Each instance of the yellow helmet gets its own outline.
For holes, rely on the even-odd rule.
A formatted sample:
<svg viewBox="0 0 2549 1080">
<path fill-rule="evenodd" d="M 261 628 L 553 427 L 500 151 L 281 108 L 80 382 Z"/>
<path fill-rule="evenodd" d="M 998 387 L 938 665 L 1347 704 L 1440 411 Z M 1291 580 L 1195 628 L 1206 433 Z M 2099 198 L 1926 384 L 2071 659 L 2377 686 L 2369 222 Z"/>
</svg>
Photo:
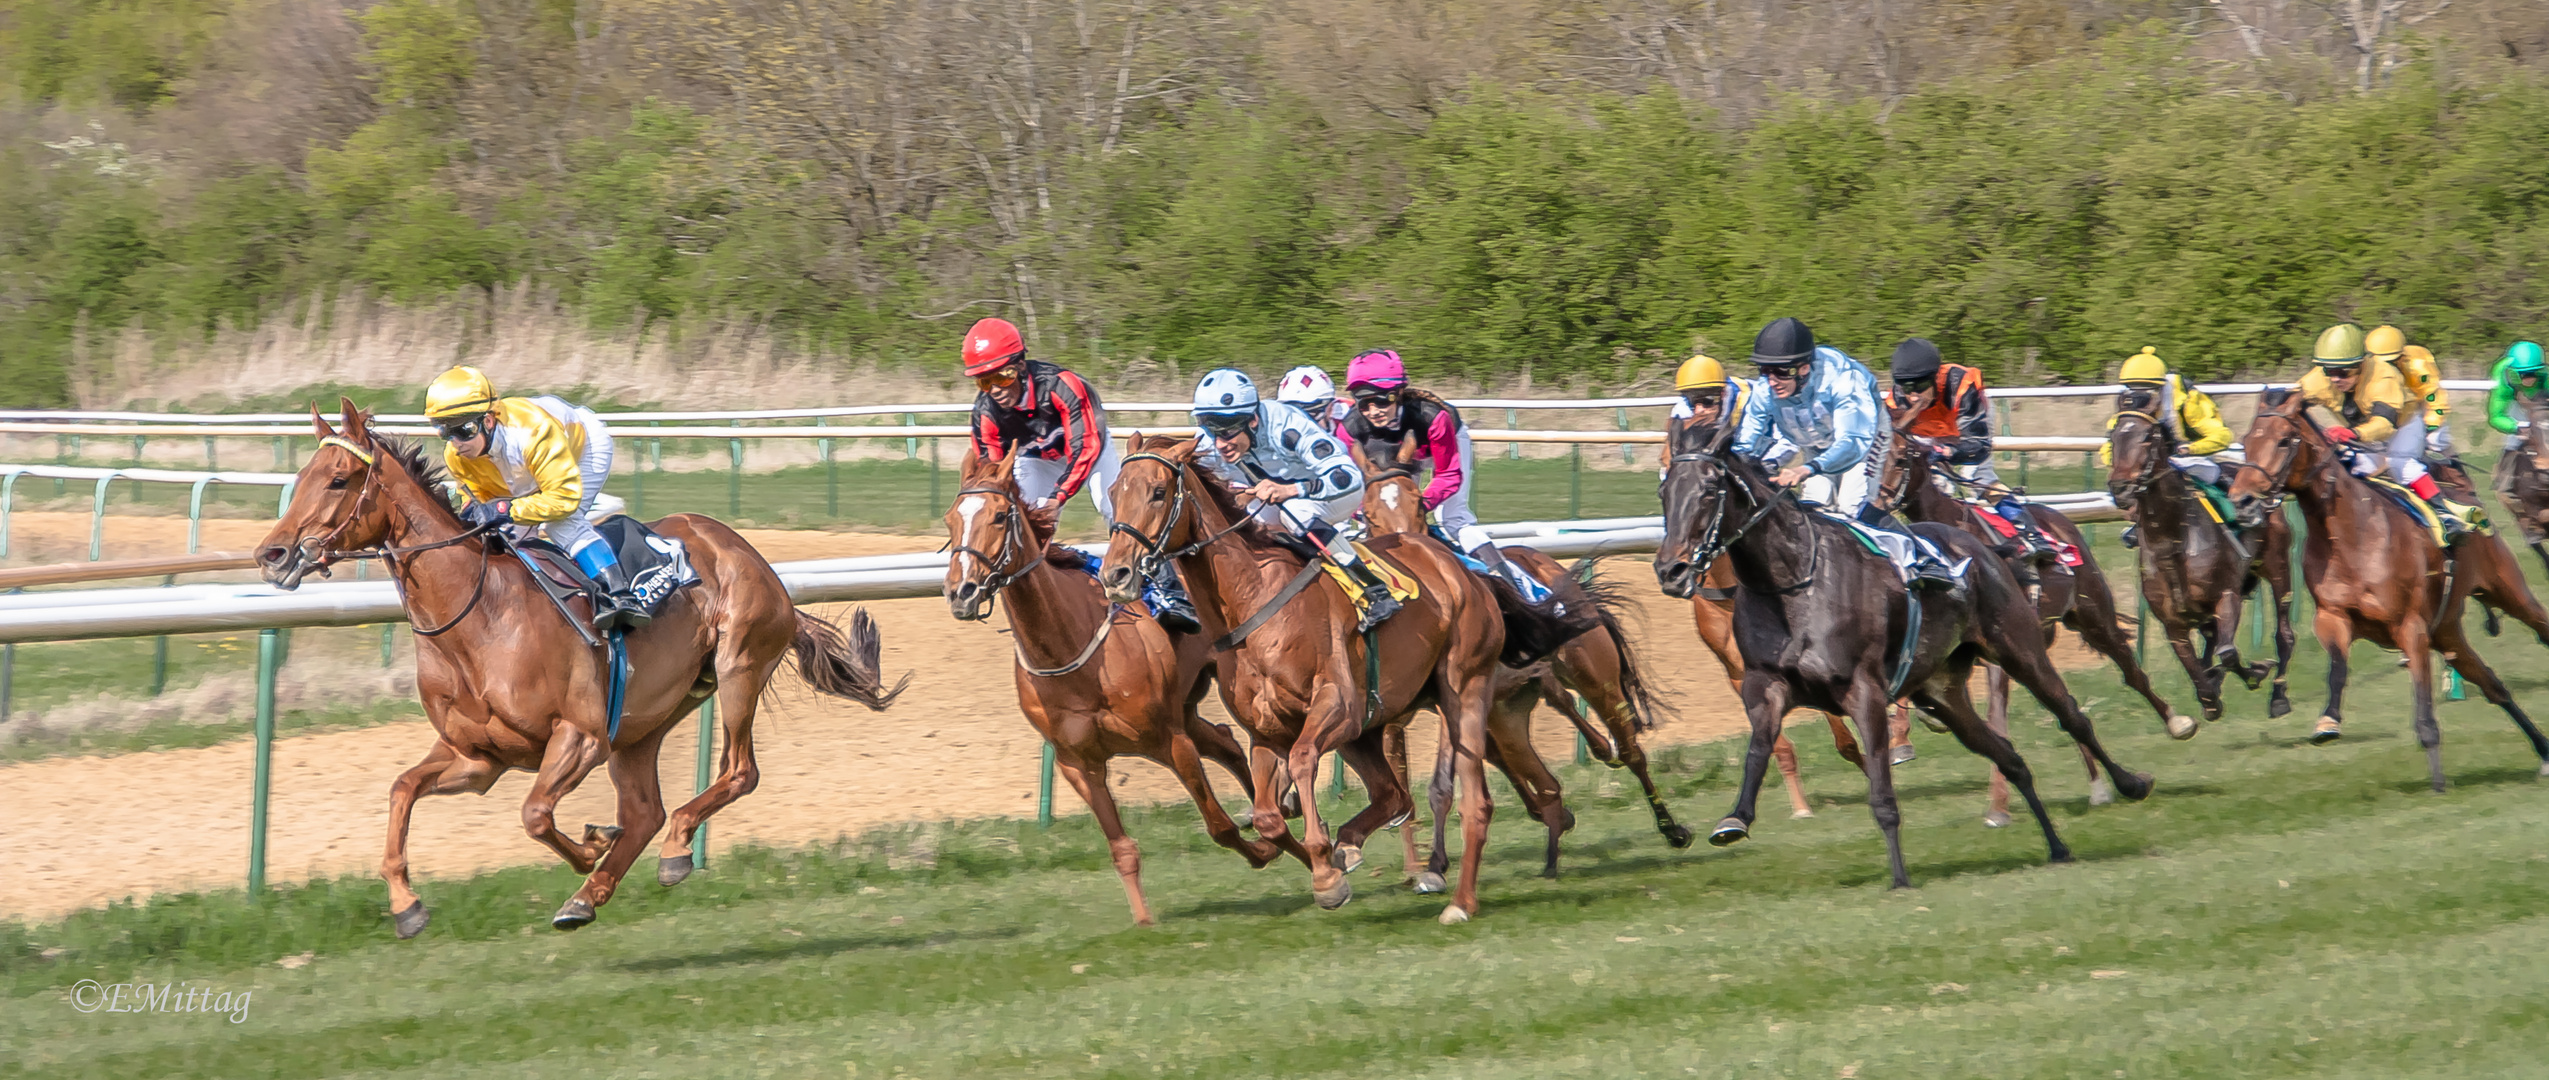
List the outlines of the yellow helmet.
<svg viewBox="0 0 2549 1080">
<path fill-rule="evenodd" d="M 2314 345 L 2313 357 L 2322 366 L 2344 366 L 2358 363 L 2365 358 L 2365 334 L 2359 326 L 2350 322 L 2329 327 L 2318 336 Z"/>
<path fill-rule="evenodd" d="M 430 385 L 426 393 L 425 412 L 428 419 L 441 419 L 454 416 L 472 415 L 485 412 L 497 401 L 497 395 L 491 381 L 483 371 L 472 366 L 455 366 L 437 377 Z"/>
<path fill-rule="evenodd" d="M 2395 326 L 2386 324 L 2375 328 L 2365 335 L 2364 346 L 2368 353 L 2386 360 L 2394 360 L 2406 349 L 2406 340 L 2403 332 Z"/>
<path fill-rule="evenodd" d="M 1722 365 L 1719 361 L 1705 355 L 1694 355 L 1680 365 L 1676 372 L 1675 383 L 1676 389 L 1681 391 L 1724 386 L 1726 378 Z"/>
<path fill-rule="evenodd" d="M 2145 382 L 2154 383 L 2163 381 L 2168 373 L 2167 365 L 2157 356 L 2155 347 L 2145 345 L 2138 353 L 2127 358 L 2123 365 L 2120 377 L 2120 382 L 2131 383 Z"/>
</svg>

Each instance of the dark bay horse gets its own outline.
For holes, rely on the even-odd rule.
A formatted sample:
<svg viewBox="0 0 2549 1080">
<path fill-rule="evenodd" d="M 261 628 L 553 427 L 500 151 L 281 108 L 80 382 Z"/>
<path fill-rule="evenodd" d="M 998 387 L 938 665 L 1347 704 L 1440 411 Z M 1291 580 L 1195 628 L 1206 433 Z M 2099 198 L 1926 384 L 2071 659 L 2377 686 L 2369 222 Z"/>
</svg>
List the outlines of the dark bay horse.
<svg viewBox="0 0 2549 1080">
<path fill-rule="evenodd" d="M 2508 515 L 2512 518 L 2525 543 L 2549 566 L 2549 394 L 2525 398 L 2522 403 L 2530 425 L 2510 451 L 2501 456 L 2495 486 Z"/>
<path fill-rule="evenodd" d="M 692 872 L 695 827 L 758 784 L 751 730 L 760 698 L 780 662 L 791 655 L 813 689 L 882 711 L 900 691 L 882 684 L 875 625 L 861 610 L 846 633 L 794 607 L 776 572 L 745 540 L 712 518 L 680 513 L 653 524 L 659 534 L 683 541 L 700 583 L 677 591 L 650 625 L 626 638 L 631 670 L 616 738 L 608 733 L 606 650 L 591 646 L 558 614 L 522 563 L 461 522 L 439 490 L 443 470 L 416 444 L 371 434 L 368 417 L 348 400 L 342 435 L 311 410 L 321 447 L 299 472 L 293 501 L 257 550 L 264 579 L 285 591 L 340 558 L 383 557 L 416 632 L 418 694 L 438 739 L 429 754 L 392 784 L 387 850 L 382 864 L 398 937 L 411 938 L 426 926 L 430 914 L 409 883 L 406 838 L 414 801 L 423 794 L 484 793 L 509 769 L 538 773 L 523 807 L 524 830 L 589 878 L 553 918 L 553 926 L 568 931 L 590 923 L 665 820 L 657 768 L 661 744 L 678 722 L 714 695 L 726 743 L 717 782 L 674 812 L 659 863 L 659 882 L 673 886 Z M 607 763 L 618 798 L 616 826 L 588 826 L 580 840 L 557 829 L 554 807 L 594 769 Z"/>
<path fill-rule="evenodd" d="M 1660 833 L 1675 847 L 1689 847 L 1695 834 L 1675 821 L 1656 790 L 1638 735 L 1652 726 L 1665 707 L 1653 694 L 1615 611 L 1625 600 L 1600 584 L 1587 582 L 1535 548 L 1519 545 L 1502 548 L 1505 557 L 1568 602 L 1590 604 L 1600 613 L 1602 632 L 1579 635 L 1542 660 L 1523 669 L 1498 665 L 1488 728 L 1490 760 L 1504 771 L 1526 803 L 1529 815 L 1549 829 L 1543 876 L 1556 877 L 1561 837 L 1575 822 L 1563 804 L 1561 786 L 1529 740 L 1533 707 L 1544 702 L 1569 720 L 1585 738 L 1589 754 L 1613 768 L 1627 768 L 1639 779 Z M 1420 487 L 1403 461 L 1376 469 L 1356 446 L 1352 454 L 1367 473 L 1362 514 L 1375 534 L 1404 534 L 1428 543 Z M 1442 744 L 1428 791 L 1434 831 L 1432 851 L 1423 870 L 1417 872 L 1413 831 L 1401 833 L 1418 892 L 1441 892 L 1449 858 L 1444 841 L 1454 789 L 1454 767 L 1448 744 Z M 1403 727 L 1392 729 L 1384 750 L 1395 768 L 1402 768 L 1406 753 Z"/>
<path fill-rule="evenodd" d="M 1846 713 L 1856 722 L 1863 747 L 1885 745 L 1888 705 L 1900 695 L 1945 724 L 1966 748 L 1989 759 L 2017 788 L 2041 827 L 2053 862 L 2070 859 L 2035 790 L 2031 771 L 2009 740 L 1992 731 L 1974 710 L 1967 688 L 1973 665 L 1986 660 L 2004 668 L 2113 774 L 2117 788 L 2130 799 L 2147 797 L 2152 782 L 2111 760 L 2049 659 L 2035 608 L 2008 569 L 1981 541 L 1953 527 L 1922 523 L 1909 526 L 1951 560 L 1971 559 L 1964 588 L 1948 592 L 1911 590 L 1889 559 L 1867 550 L 1845 525 L 1802 508 L 1791 492 L 1774 486 L 1758 464 L 1731 453 L 1729 426 L 1693 430 L 1698 448 L 1673 453 L 1663 491 L 1666 535 L 1658 559 L 1658 580 L 1669 595 L 1689 596 L 1709 565 L 1722 555 L 1733 562 L 1738 582 L 1735 627 L 1745 666 L 1743 697 L 1753 725 L 1738 802 L 1709 838 L 1720 847 L 1748 837 L 1758 792 L 1782 718 L 1792 706 Z M 1887 754 L 1864 753 L 1871 811 L 1887 841 L 1890 879 L 1896 888 L 1909 885 L 1899 837 L 1899 818 Z"/>
<path fill-rule="evenodd" d="M 2287 493 L 2299 505 L 2307 528 L 2302 549 L 2304 577 L 2317 605 L 2313 628 L 2329 658 L 2327 707 L 2313 730 L 2312 742 L 2325 742 L 2338 737 L 2350 646 L 2359 637 L 2404 653 L 2413 680 L 2412 727 L 2427 755 L 2431 785 L 2439 793 L 2445 786 L 2433 700 L 2433 656 L 2436 651 L 2489 701 L 2506 711 L 2531 742 L 2549 776 L 2549 741 L 2513 700 L 2503 683 L 2472 647 L 2460 622 L 2465 605 L 2478 580 L 2467 563 L 2482 537 L 2469 537 L 2449 551 L 2437 546 L 2427 530 L 2366 481 L 2352 474 L 2308 412 L 2306 399 L 2290 389 L 2266 390 L 2244 444 L 2254 467 L 2240 474 L 2230 489 L 2243 521 L 2255 522 L 2277 513 Z"/>
<path fill-rule="evenodd" d="M 2173 425 L 2163 417 L 2156 390 L 2129 387 L 2118 400 L 2118 414 L 2108 437 L 2112 463 L 2108 485 L 2111 497 L 2136 525 L 2139 538 L 2140 589 L 2150 613 L 2190 677 L 2207 722 L 2222 716 L 2224 672 L 2235 674 L 2253 691 L 2272 675 L 2269 718 L 2290 713 L 2287 675 L 2295 634 L 2291 621 L 2291 528 L 2282 513 L 2271 514 L 2238 530 L 2211 517 L 2194 485 L 2169 463 L 2179 441 Z M 2262 584 L 2270 591 L 2276 623 L 2274 663 L 2243 664 L 2236 637 L 2245 599 Z"/>
<path fill-rule="evenodd" d="M 1106 836 L 1137 925 L 1154 923 L 1140 882 L 1140 850 L 1124 829 L 1109 783 L 1108 760 L 1130 754 L 1167 766 L 1192 797 L 1213 840 L 1261 868 L 1283 852 L 1261 839 L 1245 838 L 1216 799 L 1200 761 L 1208 756 L 1250 788 L 1246 753 L 1225 728 L 1205 722 L 1195 708 L 1210 689 L 1211 666 L 1207 638 L 1168 633 L 1144 612 L 1109 604 L 1093 575 L 1076 568 L 1086 556 L 1070 548 L 1050 548 L 1022 504 L 1013 476 L 1017 457 L 984 462 L 969 450 L 962 465 L 962 486 L 945 518 L 951 550 L 944 592 L 955 619 L 986 620 L 997 600 L 1006 599 L 1015 648 L 1014 672 L 1021 711 L 1055 751 L 1055 766 L 1086 803 Z"/>
<path fill-rule="evenodd" d="M 1383 729 L 1406 723 L 1418 707 L 1432 705 L 1442 713 L 1461 781 L 1464 850 L 1458 886 L 1440 921 L 1464 922 L 1478 911 L 1476 884 L 1492 809 L 1485 781 L 1486 730 L 1495 668 L 1505 647 L 1507 624 L 1489 587 L 1437 544 L 1385 535 L 1368 546 L 1418 580 L 1422 593 L 1376 629 L 1378 649 L 1368 658 L 1347 594 L 1321 574 L 1220 656 L 1218 678 L 1225 706 L 1250 732 L 1255 825 L 1265 839 L 1290 846 L 1289 830 L 1277 804 L 1285 776 L 1303 787 L 1300 802 L 1313 894 L 1322 907 L 1336 908 L 1352 897 L 1347 872 L 1360 862 L 1360 845 L 1373 831 L 1413 816 L 1404 774 L 1390 768 L 1383 752 Z M 1256 615 L 1304 569 L 1306 555 L 1272 539 L 1239 508 L 1232 493 L 1197 461 L 1195 441 L 1132 436 L 1111 494 L 1118 521 L 1100 575 L 1111 599 L 1130 603 L 1161 561 L 1175 561 L 1196 601 L 1207 635 L 1219 639 Z M 1308 789 L 1327 752 L 1338 752 L 1363 779 L 1372 803 L 1331 836 Z M 1367 662 L 1378 669 L 1377 685 L 1366 686 Z"/>
</svg>

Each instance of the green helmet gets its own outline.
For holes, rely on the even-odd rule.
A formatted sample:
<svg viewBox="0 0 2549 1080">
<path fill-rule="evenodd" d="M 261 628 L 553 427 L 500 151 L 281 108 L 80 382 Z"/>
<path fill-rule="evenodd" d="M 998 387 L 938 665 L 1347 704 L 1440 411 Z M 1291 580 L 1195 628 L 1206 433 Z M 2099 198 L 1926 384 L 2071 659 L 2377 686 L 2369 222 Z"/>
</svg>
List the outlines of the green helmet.
<svg viewBox="0 0 2549 1080">
<path fill-rule="evenodd" d="M 2341 366 L 2360 362 L 2365 356 L 2366 333 L 2356 324 L 2346 323 L 2329 327 L 2319 335 L 2314 346 L 2313 357 L 2322 366 Z"/>
<path fill-rule="evenodd" d="M 2513 343 L 2508 349 L 2504 359 L 2512 372 L 2524 374 L 2540 373 L 2544 367 L 2543 347 L 2535 342 L 2525 340 Z"/>
</svg>

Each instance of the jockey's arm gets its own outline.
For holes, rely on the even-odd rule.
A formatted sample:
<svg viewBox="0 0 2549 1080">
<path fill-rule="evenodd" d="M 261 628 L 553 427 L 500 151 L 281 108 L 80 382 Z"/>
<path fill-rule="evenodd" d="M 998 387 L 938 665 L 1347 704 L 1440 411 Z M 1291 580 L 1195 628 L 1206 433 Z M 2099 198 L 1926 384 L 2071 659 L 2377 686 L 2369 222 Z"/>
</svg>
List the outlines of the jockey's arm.
<svg viewBox="0 0 2549 1080">
<path fill-rule="evenodd" d="M 1105 448 L 1106 436 L 1095 397 L 1076 373 L 1063 369 L 1056 380 L 1056 406 L 1062 414 L 1064 439 L 1070 463 L 1047 502 L 1058 507 L 1074 496 L 1090 481 Z"/>
<path fill-rule="evenodd" d="M 582 479 L 570 430 L 537 405 L 517 410 L 504 410 L 506 425 L 516 427 L 524 442 L 524 466 L 538 484 L 537 493 L 513 498 L 510 515 L 517 523 L 536 524 L 561 520 L 579 511 L 583 500 Z"/>
<path fill-rule="evenodd" d="M 1958 423 L 1958 435 L 1946 459 L 1949 464 L 1961 466 L 1976 464 L 1990 458 L 1994 443 L 1989 402 L 1983 388 L 1977 379 L 1963 382 L 1953 390 Z"/>
<path fill-rule="evenodd" d="M 1437 414 L 1428 430 L 1422 434 L 1432 461 L 1432 476 L 1419 498 L 1424 510 L 1431 511 L 1458 492 L 1464 481 L 1464 465 L 1458 449 L 1458 429 L 1451 410 L 1445 409 Z"/>
<path fill-rule="evenodd" d="M 1838 396 L 1831 409 L 1833 444 L 1809 464 L 1814 471 L 1828 475 L 1838 475 L 1862 463 L 1872 445 L 1878 428 L 1880 411 L 1877 403 L 1874 386 L 1855 371 L 1833 373 L 1831 390 Z"/>
<path fill-rule="evenodd" d="M 2193 439 L 2181 450 L 2184 455 L 2202 457 L 2219 452 L 2235 442 L 2235 436 L 2221 417 L 2217 404 L 2207 395 L 2191 386 L 2181 384 L 2177 388 L 2179 430 Z"/>
<path fill-rule="evenodd" d="M 2393 436 L 2402 417 L 2406 416 L 2403 387 L 2394 370 L 2367 372 L 2364 377 L 2372 380 L 2367 393 L 2359 402 L 2364 414 L 2363 421 L 2353 426 L 2358 440 L 2365 443 L 2384 444 Z"/>
<path fill-rule="evenodd" d="M 2501 433 L 2514 435 L 2520 428 L 2524 419 L 2515 413 L 2516 390 L 2514 383 L 2515 376 L 2511 369 L 2511 360 L 2498 362 L 2493 372 L 2493 379 L 2489 390 L 2487 416 L 2490 427 Z"/>
<path fill-rule="evenodd" d="M 1279 433 L 1270 432 L 1301 465 L 1305 478 L 1298 482 L 1298 497 L 1325 502 L 1358 495 L 1364 486 L 1365 477 L 1352 458 L 1345 442 L 1288 408 L 1267 412 L 1277 416 L 1276 425 L 1284 430 Z"/>
</svg>

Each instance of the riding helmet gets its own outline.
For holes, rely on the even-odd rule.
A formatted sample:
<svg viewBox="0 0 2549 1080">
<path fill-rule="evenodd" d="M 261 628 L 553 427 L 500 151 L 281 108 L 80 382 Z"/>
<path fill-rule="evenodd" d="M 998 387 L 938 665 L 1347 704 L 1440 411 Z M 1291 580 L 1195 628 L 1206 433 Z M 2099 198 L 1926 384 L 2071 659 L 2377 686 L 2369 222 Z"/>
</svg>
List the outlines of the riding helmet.
<svg viewBox="0 0 2549 1080">
<path fill-rule="evenodd" d="M 2544 369 L 2544 354 L 2541 344 L 2526 340 L 2513 343 L 2509 348 L 2504 359 L 2508 362 L 2512 371 L 2523 373 L 2537 373 Z"/>
<path fill-rule="evenodd" d="M 1367 388 L 1385 391 L 1393 391 L 1405 387 L 1408 382 L 1402 358 L 1393 350 L 1378 350 L 1362 353 L 1351 360 L 1347 369 L 1349 391 L 1357 391 Z"/>
<path fill-rule="evenodd" d="M 1942 365 L 1942 357 L 1936 345 L 1927 339 L 1915 337 L 1907 339 L 1896 347 L 1890 361 L 1890 378 L 1897 383 L 1926 383 L 1935 379 Z"/>
<path fill-rule="evenodd" d="M 2386 360 L 2395 361 L 2403 352 L 2407 344 L 2403 331 L 2393 325 L 2384 324 L 2373 329 L 2365 335 L 2365 349 L 2371 355 Z"/>
<path fill-rule="evenodd" d="M 2319 335 L 2314 346 L 2313 356 L 2320 367 L 2341 367 L 2360 363 L 2365 357 L 2365 334 L 2359 326 L 2351 323 L 2343 323 L 2328 328 Z"/>
<path fill-rule="evenodd" d="M 1249 377 L 1236 369 L 1222 368 L 1207 373 L 1196 387 L 1191 412 L 1197 416 L 1231 416 L 1255 413 L 1260 399 L 1257 389 Z"/>
<path fill-rule="evenodd" d="M 1768 324 L 1757 336 L 1750 360 L 1757 365 L 1785 366 L 1805 362 L 1813 357 L 1816 344 L 1812 331 L 1801 321 L 1792 317 L 1783 317 Z"/>
<path fill-rule="evenodd" d="M 1277 400 L 1285 403 L 1313 405 L 1333 399 L 1337 393 L 1331 377 L 1321 367 L 1314 365 L 1302 365 L 1287 371 L 1279 383 Z"/>
<path fill-rule="evenodd" d="M 2157 356 L 2155 346 L 2144 346 L 2138 353 L 2126 359 L 2118 380 L 2126 384 L 2143 383 L 2155 384 L 2164 381 L 2167 375 L 2166 363 Z"/>
<path fill-rule="evenodd" d="M 967 376 L 981 376 L 997 370 L 1025 356 L 1026 350 L 1020 330 L 1008 320 L 997 318 L 985 318 L 974 324 L 967 332 L 963 346 L 964 371 Z"/>
<path fill-rule="evenodd" d="M 1676 371 L 1675 385 L 1677 392 L 1725 386 L 1726 378 L 1723 368 L 1719 361 L 1703 354 L 1695 355 L 1682 363 Z"/>
<path fill-rule="evenodd" d="M 456 366 L 439 375 L 429 386 L 426 396 L 426 417 L 433 420 L 480 414 L 488 411 L 498 399 L 490 378 L 475 366 Z"/>
</svg>

